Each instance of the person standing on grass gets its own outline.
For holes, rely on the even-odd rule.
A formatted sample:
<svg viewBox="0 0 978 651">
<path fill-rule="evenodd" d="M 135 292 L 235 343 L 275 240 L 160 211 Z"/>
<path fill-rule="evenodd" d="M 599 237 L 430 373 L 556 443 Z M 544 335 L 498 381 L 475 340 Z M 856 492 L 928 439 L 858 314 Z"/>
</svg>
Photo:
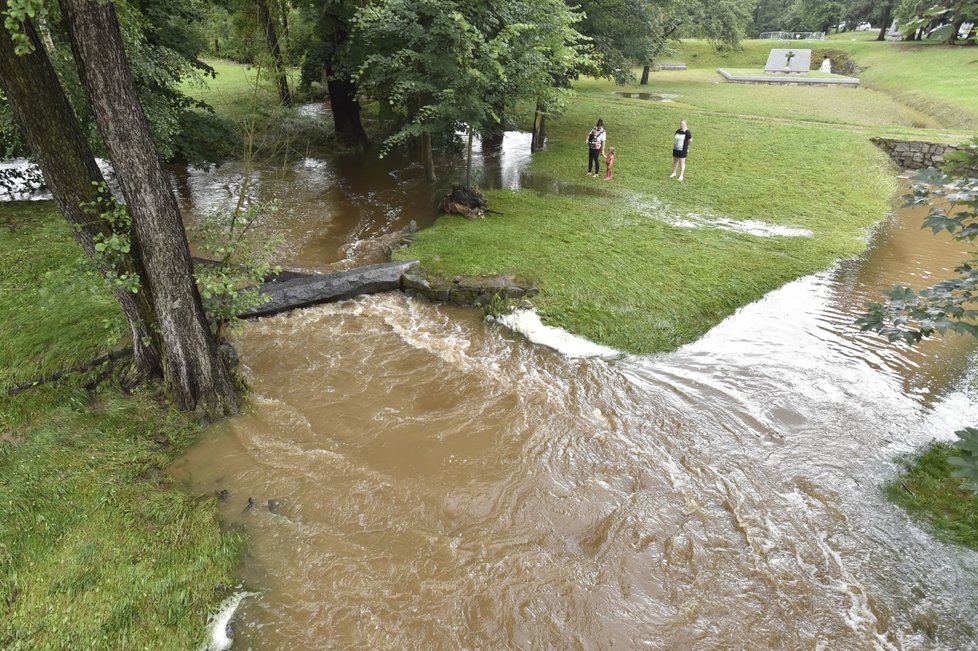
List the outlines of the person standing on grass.
<svg viewBox="0 0 978 651">
<path fill-rule="evenodd" d="M 615 157 L 615 147 L 612 146 L 608 148 L 608 153 L 605 157 L 606 167 L 606 175 L 603 180 L 608 181 L 612 180 L 612 176 Z"/>
<path fill-rule="evenodd" d="M 673 169 L 670 178 L 676 177 L 678 170 L 678 180 L 683 182 L 689 145 L 692 139 L 692 135 L 688 128 L 686 120 L 681 120 L 679 129 L 677 129 L 674 136 L 673 157 Z"/>
<path fill-rule="evenodd" d="M 604 155 L 604 148 L 607 137 L 603 124 L 603 119 L 598 119 L 596 125 L 590 132 L 586 140 L 588 147 L 588 168 L 587 175 L 596 177 L 599 175 L 600 167 L 600 157 Z M 591 173 L 592 163 L 594 170 L 593 174 Z"/>
</svg>

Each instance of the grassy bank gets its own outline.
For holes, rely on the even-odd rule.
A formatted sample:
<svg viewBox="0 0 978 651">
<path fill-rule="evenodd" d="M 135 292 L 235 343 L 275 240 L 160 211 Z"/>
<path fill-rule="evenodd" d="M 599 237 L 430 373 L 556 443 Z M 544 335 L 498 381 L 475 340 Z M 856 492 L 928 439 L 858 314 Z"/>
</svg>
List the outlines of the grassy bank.
<svg viewBox="0 0 978 651">
<path fill-rule="evenodd" d="M 903 470 L 897 479 L 886 486 L 886 491 L 889 498 L 904 507 L 915 519 L 925 522 L 941 537 L 949 541 L 978 550 L 978 496 L 964 489 L 961 480 L 949 476 L 952 468 L 947 459 L 958 455 L 959 451 L 952 444 L 936 443 L 927 447 L 918 454 L 902 460 Z"/>
<path fill-rule="evenodd" d="M 182 415 L 162 408 L 152 392 L 126 397 L 108 383 L 92 391 L 83 387 L 95 374 L 67 378 L 13 397 L 0 397 L 0 501 L 5 515 L 0 521 L 0 649 L 193 649 L 202 644 L 207 616 L 234 586 L 239 537 L 220 533 L 214 500 L 193 498 L 171 486 L 162 469 L 195 439 L 199 427 Z M 125 330 L 121 315 L 106 290 L 88 279 L 88 268 L 67 226 L 50 201 L 0 205 L 0 321 L 2 389 L 86 360 L 124 344 Z"/>
<path fill-rule="evenodd" d="M 506 215 L 472 222 L 449 216 L 419 234 L 417 243 L 402 255 L 416 257 L 437 274 L 490 274 L 512 271 L 537 283 L 543 293 L 534 301 L 548 323 L 626 351 L 644 353 L 668 350 L 693 340 L 738 308 L 793 279 L 824 268 L 837 258 L 855 255 L 863 249 L 866 229 L 885 215 L 896 185 L 887 158 L 872 145 L 863 131 L 804 120 L 770 120 L 755 116 L 699 110 L 683 102 L 688 94 L 728 93 L 730 87 L 698 82 L 674 82 L 677 98 L 668 103 L 622 98 L 611 83 L 591 81 L 579 83 L 571 110 L 550 124 L 548 148 L 535 156 L 531 171 L 566 184 L 559 197 L 527 191 L 491 193 L 491 204 Z M 585 177 L 584 137 L 597 115 L 609 126 L 609 143 L 619 150 L 613 182 Z M 796 87 L 737 87 L 745 107 L 780 105 L 787 115 L 807 98 Z M 684 116 L 694 135 L 685 183 L 671 179 L 671 134 Z M 749 221 L 811 231 L 809 237 L 760 237 L 713 226 L 718 220 Z M 707 228 L 688 228 L 677 224 L 692 219 L 706 220 Z M 806 89 L 815 93 L 832 89 Z"/>
</svg>

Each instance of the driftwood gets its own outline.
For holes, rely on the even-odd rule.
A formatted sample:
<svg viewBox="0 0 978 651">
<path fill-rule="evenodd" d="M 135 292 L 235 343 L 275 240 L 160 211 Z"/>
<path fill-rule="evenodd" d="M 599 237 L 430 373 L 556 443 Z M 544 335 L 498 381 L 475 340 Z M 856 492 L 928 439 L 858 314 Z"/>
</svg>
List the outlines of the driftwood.
<svg viewBox="0 0 978 651">
<path fill-rule="evenodd" d="M 469 219 L 478 219 L 487 211 L 488 204 L 484 196 L 477 190 L 454 184 L 451 191 L 440 201 L 439 208 L 442 212 L 461 215 Z"/>
</svg>

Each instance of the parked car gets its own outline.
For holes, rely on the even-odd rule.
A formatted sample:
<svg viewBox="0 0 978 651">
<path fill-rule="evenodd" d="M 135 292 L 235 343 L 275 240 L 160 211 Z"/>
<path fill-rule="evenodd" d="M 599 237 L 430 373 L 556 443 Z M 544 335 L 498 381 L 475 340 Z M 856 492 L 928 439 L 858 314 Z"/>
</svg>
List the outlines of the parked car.
<svg viewBox="0 0 978 651">
<path fill-rule="evenodd" d="M 870 31 L 873 29 L 870 22 L 860 22 L 855 29 L 855 31 Z"/>
</svg>

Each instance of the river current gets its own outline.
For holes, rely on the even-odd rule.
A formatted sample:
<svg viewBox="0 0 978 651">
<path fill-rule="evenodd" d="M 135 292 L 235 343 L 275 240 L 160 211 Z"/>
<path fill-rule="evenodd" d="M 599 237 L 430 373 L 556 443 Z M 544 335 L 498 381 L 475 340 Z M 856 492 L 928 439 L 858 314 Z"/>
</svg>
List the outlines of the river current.
<svg viewBox="0 0 978 651">
<path fill-rule="evenodd" d="M 947 274 L 965 254 L 963 247 L 919 229 L 922 215 L 905 209 L 878 228 L 865 255 L 789 284 L 737 312 L 699 340 L 673 353 L 643 357 L 620 354 L 533 326 L 532 314 L 487 322 L 479 312 L 387 294 L 308 309 L 249 323 L 235 340 L 253 390 L 246 414 L 211 429 L 171 471 L 201 494 L 227 491 L 221 510 L 223 521 L 247 534 L 239 608 L 233 618 L 234 649 L 327 649 L 887 649 L 978 648 L 978 554 L 941 542 L 883 497 L 881 486 L 897 472 L 896 458 L 978 420 L 978 410 L 966 387 L 974 342 L 955 337 L 912 348 L 884 343 L 852 326 L 864 303 L 895 282 L 921 286 Z M 304 216 L 290 210 L 291 262 L 305 269 L 341 256 L 344 242 L 399 227 L 409 219 L 431 219 L 432 190 L 421 183 L 417 167 L 389 168 L 392 192 L 356 188 L 336 163 L 301 160 L 288 167 L 282 199 L 306 206 Z M 188 210 L 219 199 L 236 171 L 228 168 L 179 179 Z"/>
</svg>

